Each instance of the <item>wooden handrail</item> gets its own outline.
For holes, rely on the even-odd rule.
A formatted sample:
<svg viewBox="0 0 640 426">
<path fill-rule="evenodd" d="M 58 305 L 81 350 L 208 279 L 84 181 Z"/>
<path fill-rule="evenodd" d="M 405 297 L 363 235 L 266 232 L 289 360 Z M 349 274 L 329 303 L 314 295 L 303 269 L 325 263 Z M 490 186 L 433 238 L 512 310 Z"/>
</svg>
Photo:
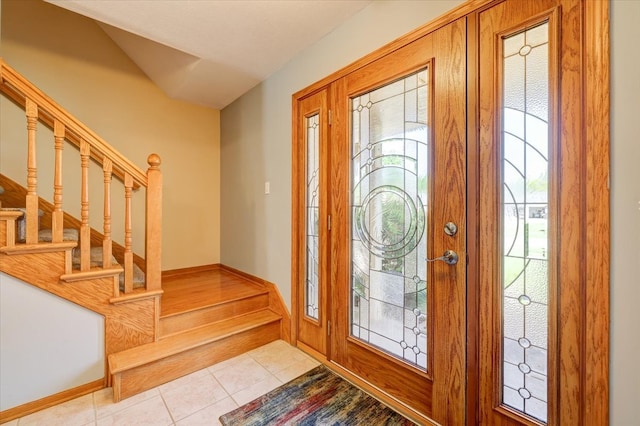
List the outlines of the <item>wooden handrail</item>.
<svg viewBox="0 0 640 426">
<path fill-rule="evenodd" d="M 40 90 L 32 85 L 21 75 L 0 58 L 0 90 L 20 106 L 26 108 L 27 100 L 33 101 L 38 107 L 38 119 L 52 129 L 56 119 L 64 123 L 66 132 L 65 138 L 79 149 L 82 140 L 87 141 L 91 146 L 91 159 L 102 165 L 104 157 L 109 158 L 113 163 L 113 174 L 124 182 L 125 172 L 132 176 L 134 183 L 134 189 L 147 185 L 146 173 L 130 161 L 91 130 L 86 127 L 76 118 Z"/>
</svg>

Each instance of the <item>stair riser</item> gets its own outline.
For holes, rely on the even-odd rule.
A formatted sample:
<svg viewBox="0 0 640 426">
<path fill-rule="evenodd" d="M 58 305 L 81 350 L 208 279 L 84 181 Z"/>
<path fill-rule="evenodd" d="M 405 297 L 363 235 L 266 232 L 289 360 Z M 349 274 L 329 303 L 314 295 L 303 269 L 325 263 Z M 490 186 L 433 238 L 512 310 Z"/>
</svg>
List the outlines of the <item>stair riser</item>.
<svg viewBox="0 0 640 426">
<path fill-rule="evenodd" d="M 160 338 L 164 337 L 193 328 L 219 321 L 232 317 L 260 310 L 269 307 L 269 298 L 268 294 L 262 294 L 240 300 L 232 301 L 222 304 L 206 307 L 196 310 L 166 317 L 160 317 Z"/>
<path fill-rule="evenodd" d="M 276 340 L 280 339 L 280 321 L 275 321 L 220 340 L 203 345 L 157 361 L 128 370 L 113 375 L 113 382 L 114 402 L 116 402 L 199 370 L 241 354 Z"/>
</svg>

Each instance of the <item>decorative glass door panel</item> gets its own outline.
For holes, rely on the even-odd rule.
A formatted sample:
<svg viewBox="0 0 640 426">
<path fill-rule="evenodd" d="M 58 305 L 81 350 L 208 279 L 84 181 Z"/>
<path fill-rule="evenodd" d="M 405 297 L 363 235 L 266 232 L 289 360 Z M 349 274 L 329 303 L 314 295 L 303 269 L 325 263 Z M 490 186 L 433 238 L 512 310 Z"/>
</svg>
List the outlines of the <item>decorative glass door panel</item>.
<svg viewBox="0 0 640 426">
<path fill-rule="evenodd" d="M 543 422 L 547 420 L 548 297 L 549 293 L 548 260 L 554 254 L 549 252 L 549 88 L 549 23 L 542 24 L 502 39 L 503 63 L 502 169 L 503 189 L 502 233 L 503 237 L 502 274 L 502 325 L 503 335 L 502 364 L 503 404 Z"/>
<path fill-rule="evenodd" d="M 427 258 L 440 258 L 444 251 L 456 251 L 462 260 L 466 254 L 466 129 L 466 77 L 465 20 L 458 20 L 352 73 L 335 83 L 331 92 L 336 120 L 332 145 L 332 254 L 333 258 L 331 352 L 332 361 L 389 394 L 422 415 L 444 424 L 463 424 L 465 416 L 465 359 L 466 263 L 427 262 Z M 459 232 L 446 233 L 448 223 L 459 227 Z"/>
<path fill-rule="evenodd" d="M 427 290 L 426 257 L 426 214 L 428 163 L 428 92 L 429 70 L 425 69 L 399 80 L 351 99 L 352 129 L 352 244 L 351 334 L 350 335 L 426 372 L 427 362 L 426 294 Z"/>
<path fill-rule="evenodd" d="M 306 118 L 306 137 L 307 143 L 306 174 L 306 210 L 307 214 L 306 223 L 306 283 L 304 297 L 305 315 L 314 320 L 319 320 L 319 281 L 320 276 L 319 267 L 320 263 L 319 248 L 319 204 L 320 174 L 319 166 L 320 148 L 320 137 L 319 114 L 314 114 Z"/>
</svg>

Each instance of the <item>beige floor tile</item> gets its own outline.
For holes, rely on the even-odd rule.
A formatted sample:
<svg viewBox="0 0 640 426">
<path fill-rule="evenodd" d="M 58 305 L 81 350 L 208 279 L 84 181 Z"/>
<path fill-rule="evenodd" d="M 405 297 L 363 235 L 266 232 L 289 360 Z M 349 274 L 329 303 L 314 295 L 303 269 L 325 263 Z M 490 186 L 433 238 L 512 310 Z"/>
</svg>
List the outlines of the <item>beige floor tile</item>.
<svg viewBox="0 0 640 426">
<path fill-rule="evenodd" d="M 277 378 L 270 374 L 265 379 L 239 391 L 233 394 L 232 397 L 239 406 L 241 406 L 257 398 L 282 385 L 282 383 Z"/>
<path fill-rule="evenodd" d="M 196 382 L 203 377 L 210 377 L 211 375 L 207 369 L 202 369 L 164 384 L 157 387 L 161 392 L 165 392 L 175 388 L 183 388 L 192 384 L 190 383 Z"/>
<path fill-rule="evenodd" d="M 32 425 L 55 426 L 82 426 L 90 424 L 95 424 L 95 412 L 92 393 L 49 408 L 21 418 L 19 422 L 21 426 Z"/>
<path fill-rule="evenodd" d="M 280 339 L 266 344 L 262 346 L 247 352 L 247 354 L 251 354 L 265 352 L 269 352 L 286 350 L 294 347 L 285 341 Z"/>
<path fill-rule="evenodd" d="M 166 426 L 173 425 L 173 421 L 165 404 L 161 396 L 158 395 L 129 407 L 110 416 L 98 419 L 97 426 L 120 426 L 124 425 L 131 426 Z"/>
<path fill-rule="evenodd" d="M 261 347 L 249 352 L 248 355 L 250 356 L 272 373 L 274 373 L 285 369 L 298 362 L 304 361 L 309 359 L 308 356 L 298 349 L 280 340 Z"/>
<path fill-rule="evenodd" d="M 11 421 L 3 423 L 3 426 L 17 426 L 18 424 L 18 420 L 20 419 L 16 419 Z"/>
<path fill-rule="evenodd" d="M 269 377 L 273 377 L 267 370 L 252 358 L 248 356 L 224 369 L 214 371 L 213 375 L 229 394 L 233 394 L 241 390 L 249 387 L 264 380 Z"/>
<path fill-rule="evenodd" d="M 293 363 L 287 367 L 281 370 L 277 371 L 273 373 L 275 377 L 279 379 L 283 384 L 294 379 L 314 368 L 318 366 L 320 363 L 314 359 L 308 358 L 303 359 L 303 360 Z"/>
<path fill-rule="evenodd" d="M 152 398 L 160 394 L 158 388 L 155 388 L 141 393 L 125 399 L 117 403 L 113 403 L 113 392 L 112 388 L 106 388 L 93 393 L 96 412 L 96 418 L 98 419 L 109 416 L 144 401 Z"/>
<path fill-rule="evenodd" d="M 207 370 L 202 370 L 198 372 L 160 387 L 160 391 L 165 402 L 174 420 L 180 420 L 216 402 L 224 399 L 229 396 L 222 386 L 218 382 Z"/>
<path fill-rule="evenodd" d="M 247 353 L 245 353 L 221 362 L 215 364 L 207 368 L 211 373 L 228 368 L 232 368 L 237 365 L 241 365 L 244 362 L 251 358 Z"/>
<path fill-rule="evenodd" d="M 219 418 L 220 416 L 233 410 L 239 407 L 231 397 L 227 397 L 209 406 L 208 406 L 186 418 L 176 423 L 176 426 L 215 426 L 220 425 Z"/>
</svg>

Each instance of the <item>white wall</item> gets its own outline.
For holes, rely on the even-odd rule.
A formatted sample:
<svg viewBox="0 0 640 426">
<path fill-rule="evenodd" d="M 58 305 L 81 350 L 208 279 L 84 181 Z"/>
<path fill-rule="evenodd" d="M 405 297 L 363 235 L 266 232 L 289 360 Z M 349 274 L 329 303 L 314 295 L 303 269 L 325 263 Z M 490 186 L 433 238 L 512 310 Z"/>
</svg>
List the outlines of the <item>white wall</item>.
<svg viewBox="0 0 640 426">
<path fill-rule="evenodd" d="M 104 317 L 0 272 L 0 411 L 2 411 L 104 378 L 105 369 L 104 344 Z"/>
<path fill-rule="evenodd" d="M 277 284 L 285 300 L 290 306 L 291 170 L 291 98 L 292 94 L 454 7 L 459 1 L 376 1 L 315 45 L 304 51 L 277 73 L 221 112 L 222 199 L 222 262 Z M 637 424 L 638 389 L 640 378 L 637 356 L 640 351 L 640 310 L 636 307 L 640 296 L 640 200 L 640 121 L 637 117 L 640 97 L 640 85 L 637 42 L 640 38 L 640 0 L 614 0 L 612 4 L 612 180 L 612 302 L 611 415 L 612 425 Z M 265 195 L 263 191 L 265 181 L 271 181 L 271 195 Z"/>
<path fill-rule="evenodd" d="M 612 269 L 611 284 L 611 426 L 639 424 L 638 408 L 640 404 L 640 371 L 638 358 L 640 353 L 640 310 L 638 306 L 640 299 L 640 118 L 640 55 L 637 44 L 640 39 L 640 1 L 614 0 L 611 4 L 612 77 L 611 92 L 612 115 L 611 142 L 612 242 L 611 265 Z"/>
</svg>

